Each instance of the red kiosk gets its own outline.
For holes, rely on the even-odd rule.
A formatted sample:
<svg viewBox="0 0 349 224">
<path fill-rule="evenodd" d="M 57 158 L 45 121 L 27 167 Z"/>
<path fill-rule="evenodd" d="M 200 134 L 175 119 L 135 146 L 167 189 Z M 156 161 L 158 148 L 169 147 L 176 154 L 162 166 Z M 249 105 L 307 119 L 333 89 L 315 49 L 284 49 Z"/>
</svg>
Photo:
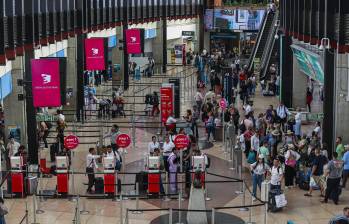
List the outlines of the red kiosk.
<svg viewBox="0 0 349 224">
<path fill-rule="evenodd" d="M 23 157 L 19 156 L 12 156 L 10 159 L 11 167 L 11 171 L 12 189 L 12 193 L 20 195 L 23 197 L 25 196 L 24 187 L 24 171 L 22 170 L 23 164 Z"/>
<path fill-rule="evenodd" d="M 151 194 L 156 194 L 160 193 L 160 180 L 161 176 L 160 171 L 160 157 L 158 156 L 148 156 L 147 162 L 148 176 L 148 193 Z"/>
<path fill-rule="evenodd" d="M 67 156 L 56 156 L 56 160 L 57 180 L 57 193 L 60 194 L 68 194 L 69 190 L 69 160 Z M 73 150 L 77 148 L 79 144 L 79 140 L 77 136 L 73 135 L 69 135 L 64 138 L 64 147 L 69 150 Z"/>
</svg>

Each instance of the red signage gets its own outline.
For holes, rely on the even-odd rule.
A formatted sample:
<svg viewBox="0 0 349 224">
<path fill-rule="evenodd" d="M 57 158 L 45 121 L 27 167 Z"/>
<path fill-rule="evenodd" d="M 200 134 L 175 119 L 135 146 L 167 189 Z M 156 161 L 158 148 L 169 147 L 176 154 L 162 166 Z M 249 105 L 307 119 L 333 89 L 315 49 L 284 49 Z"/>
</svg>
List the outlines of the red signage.
<svg viewBox="0 0 349 224">
<path fill-rule="evenodd" d="M 31 59 L 32 79 L 32 87 L 33 101 L 34 107 L 57 107 L 61 106 L 60 80 L 60 76 L 59 59 L 54 59 Z"/>
<path fill-rule="evenodd" d="M 85 50 L 86 66 L 86 70 L 91 70 L 89 71 L 98 70 L 105 70 L 106 66 L 105 61 L 105 39 L 103 38 L 91 38 L 89 39 L 85 39 Z"/>
<path fill-rule="evenodd" d="M 182 149 L 188 147 L 189 143 L 189 140 L 187 136 L 182 134 L 178 135 L 177 135 L 174 141 L 174 143 L 177 149 Z"/>
<path fill-rule="evenodd" d="M 72 150 L 78 147 L 79 143 L 79 140 L 77 136 L 73 135 L 69 135 L 64 138 L 64 147 L 69 150 Z"/>
<path fill-rule="evenodd" d="M 161 114 L 162 122 L 165 123 L 167 119 L 173 112 L 174 107 L 173 102 L 174 97 L 173 94 L 173 88 L 171 87 L 161 87 L 160 90 L 161 112 Z"/>
<path fill-rule="evenodd" d="M 125 36 L 127 49 L 127 53 L 130 54 L 141 54 L 142 52 L 142 44 L 143 42 L 142 37 L 143 39 L 141 29 L 127 29 L 125 32 Z"/>
<path fill-rule="evenodd" d="M 116 144 L 121 148 L 125 148 L 129 146 L 131 142 L 131 139 L 129 135 L 125 134 L 119 134 L 116 139 Z"/>
</svg>

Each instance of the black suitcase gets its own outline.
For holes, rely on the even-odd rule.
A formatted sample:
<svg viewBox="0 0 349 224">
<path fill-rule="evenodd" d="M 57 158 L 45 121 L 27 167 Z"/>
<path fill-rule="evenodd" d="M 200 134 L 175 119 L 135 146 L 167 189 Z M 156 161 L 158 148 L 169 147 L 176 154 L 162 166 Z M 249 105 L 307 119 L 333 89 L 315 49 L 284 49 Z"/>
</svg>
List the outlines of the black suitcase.
<svg viewBox="0 0 349 224">
<path fill-rule="evenodd" d="M 282 191 L 278 189 L 273 189 L 275 190 L 270 190 L 269 193 L 268 210 L 272 212 L 277 212 L 282 210 L 282 208 L 278 208 L 276 205 L 275 195 L 276 196 L 282 194 Z"/>
<path fill-rule="evenodd" d="M 104 181 L 102 177 L 99 177 L 95 178 L 95 193 L 98 194 L 103 194 L 104 192 Z"/>
<path fill-rule="evenodd" d="M 145 172 L 141 172 L 137 174 L 136 173 L 136 178 L 135 183 L 139 182 L 139 194 L 147 194 L 148 184 L 148 174 Z"/>
</svg>

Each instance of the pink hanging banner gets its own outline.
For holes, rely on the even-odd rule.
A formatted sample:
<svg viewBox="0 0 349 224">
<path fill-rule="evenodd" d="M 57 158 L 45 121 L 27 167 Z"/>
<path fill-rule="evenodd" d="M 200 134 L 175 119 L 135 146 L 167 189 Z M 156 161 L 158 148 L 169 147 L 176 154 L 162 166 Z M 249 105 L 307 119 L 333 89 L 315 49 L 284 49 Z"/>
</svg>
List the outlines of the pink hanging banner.
<svg viewBox="0 0 349 224">
<path fill-rule="evenodd" d="M 143 51 L 143 44 L 144 36 L 142 38 L 142 34 L 144 35 L 144 31 L 143 33 L 141 29 L 129 29 L 125 31 L 126 42 L 127 50 L 128 55 L 129 54 L 141 54 Z"/>
<path fill-rule="evenodd" d="M 34 107 L 61 107 L 61 100 L 60 77 L 60 72 L 59 59 L 31 59 L 32 79 L 32 89 L 33 101 Z"/>
<path fill-rule="evenodd" d="M 85 39 L 85 52 L 86 66 L 86 70 L 91 70 L 89 71 L 98 70 L 105 70 L 106 68 L 105 57 L 105 39 L 103 38 L 91 38 L 89 39 Z"/>
</svg>

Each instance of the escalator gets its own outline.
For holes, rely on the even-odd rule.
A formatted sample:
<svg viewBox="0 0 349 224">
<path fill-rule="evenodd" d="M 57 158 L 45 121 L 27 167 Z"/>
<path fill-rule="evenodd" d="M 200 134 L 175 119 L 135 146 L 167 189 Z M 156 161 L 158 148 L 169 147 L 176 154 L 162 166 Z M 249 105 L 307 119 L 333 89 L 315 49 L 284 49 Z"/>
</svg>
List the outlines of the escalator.
<svg viewBox="0 0 349 224">
<path fill-rule="evenodd" d="M 254 47 L 248 63 L 248 70 L 257 69 L 258 66 L 254 65 L 255 60 L 256 61 L 261 61 L 264 51 L 265 51 L 267 42 L 271 32 L 272 32 L 275 22 L 275 17 L 276 13 L 270 12 L 269 13 L 269 10 L 264 18 L 263 23 L 257 37 L 256 43 Z"/>
</svg>

